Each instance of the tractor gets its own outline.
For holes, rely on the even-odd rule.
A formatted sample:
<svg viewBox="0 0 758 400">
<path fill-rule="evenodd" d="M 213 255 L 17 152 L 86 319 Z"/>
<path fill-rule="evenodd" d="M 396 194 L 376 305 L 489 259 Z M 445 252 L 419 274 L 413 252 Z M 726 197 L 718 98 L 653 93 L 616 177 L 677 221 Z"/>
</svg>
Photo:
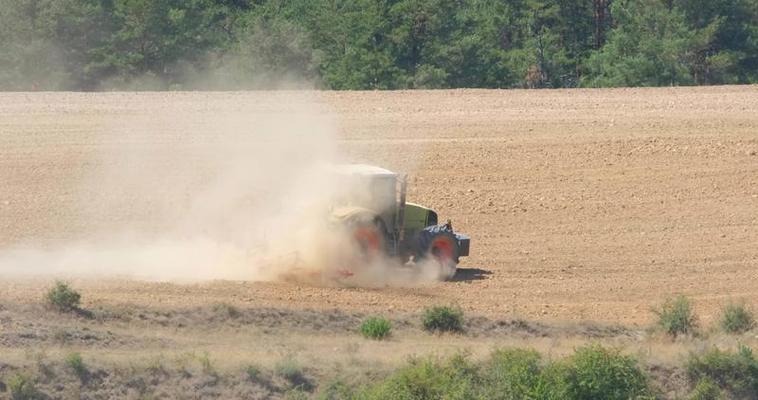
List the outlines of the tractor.
<svg viewBox="0 0 758 400">
<path fill-rule="evenodd" d="M 443 279 L 453 279 L 460 257 L 469 256 L 470 238 L 466 235 L 455 232 L 450 221 L 440 224 L 437 213 L 432 209 L 406 201 L 407 176 L 397 174 L 386 169 L 374 166 L 359 164 L 333 165 L 330 170 L 336 181 L 335 189 L 331 203 L 330 224 L 345 231 L 367 261 L 380 257 L 395 258 L 410 267 L 423 263 L 433 263 L 439 266 Z"/>
</svg>

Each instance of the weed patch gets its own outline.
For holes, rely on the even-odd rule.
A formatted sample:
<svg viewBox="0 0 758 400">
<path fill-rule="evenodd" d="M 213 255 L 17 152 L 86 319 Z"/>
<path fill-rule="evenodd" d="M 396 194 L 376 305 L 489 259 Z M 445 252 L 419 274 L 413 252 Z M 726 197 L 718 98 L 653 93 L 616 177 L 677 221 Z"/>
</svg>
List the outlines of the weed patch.
<svg viewBox="0 0 758 400">
<path fill-rule="evenodd" d="M 89 373 L 88 369 L 83 359 L 79 353 L 71 353 L 67 355 L 64 361 L 65 365 L 70 368 L 79 379 L 85 381 Z"/>
<path fill-rule="evenodd" d="M 379 317 L 370 317 L 363 322 L 360 327 L 360 331 L 363 336 L 370 339 L 380 340 L 385 338 L 389 336 L 391 332 L 391 322 L 385 318 Z"/>
<path fill-rule="evenodd" d="M 724 391 L 730 394 L 731 398 L 747 398 L 754 399 L 758 398 L 758 363 L 751 349 L 743 346 L 736 352 L 730 352 L 714 349 L 701 356 L 692 355 L 686 366 L 688 376 L 691 382 L 699 384 L 704 378 L 713 382 Z"/>
<path fill-rule="evenodd" d="M 737 334 L 746 332 L 752 329 L 755 325 L 755 320 L 752 311 L 743 305 L 729 304 L 722 311 L 721 318 L 719 322 L 722 329 L 725 332 L 733 334 Z"/>
<path fill-rule="evenodd" d="M 458 308 L 443 306 L 435 306 L 424 311 L 422 322 L 424 329 L 430 332 L 459 332 L 463 331 L 463 312 Z"/>
<path fill-rule="evenodd" d="M 10 378 L 8 382 L 8 387 L 12 400 L 34 400 L 42 398 L 42 394 L 37 389 L 34 381 L 30 376 L 22 374 L 17 374 Z"/>
</svg>

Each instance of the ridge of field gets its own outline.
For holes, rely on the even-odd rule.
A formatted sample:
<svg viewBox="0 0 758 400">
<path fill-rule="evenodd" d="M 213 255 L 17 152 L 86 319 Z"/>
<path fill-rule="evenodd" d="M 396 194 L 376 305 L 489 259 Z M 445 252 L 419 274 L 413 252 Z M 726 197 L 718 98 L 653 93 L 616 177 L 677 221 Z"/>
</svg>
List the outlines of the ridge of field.
<svg viewBox="0 0 758 400">
<path fill-rule="evenodd" d="M 259 113 L 283 113 L 312 97 L 330 111 L 338 123 L 337 145 L 343 161 L 373 163 L 410 174 L 409 200 L 438 209 L 441 219 L 451 218 L 456 229 L 472 236 L 472 255 L 463 260 L 456 280 L 418 288 L 366 289 L 308 287 L 284 283 L 218 282 L 190 285 L 113 280 L 77 282 L 92 303 L 120 304 L 125 303 L 185 307 L 221 302 L 244 306 L 329 309 L 378 313 L 409 312 L 433 304 L 454 303 L 472 315 L 553 320 L 591 320 L 632 325 L 649 323 L 651 306 L 678 292 L 691 296 L 704 323 L 714 320 L 718 308 L 733 299 L 758 304 L 758 196 L 758 87 L 752 86 L 688 88 L 518 91 L 472 90 L 387 92 L 99 93 L 0 93 L 0 247 L 32 243 L 50 245 L 78 239 L 84 227 L 77 217 L 70 188 L 98 164 L 90 158 L 96 151 L 121 145 L 141 146 L 119 135 L 96 135 L 104 123 L 137 115 L 169 116 L 174 112 L 208 115 L 252 107 Z M 0 281 L 0 300 L 24 302 L 37 298 L 46 282 Z M 200 139 L 168 126 L 149 140 L 168 147 L 184 145 Z M 127 210 L 126 216 L 151 224 L 148 210 Z"/>
</svg>

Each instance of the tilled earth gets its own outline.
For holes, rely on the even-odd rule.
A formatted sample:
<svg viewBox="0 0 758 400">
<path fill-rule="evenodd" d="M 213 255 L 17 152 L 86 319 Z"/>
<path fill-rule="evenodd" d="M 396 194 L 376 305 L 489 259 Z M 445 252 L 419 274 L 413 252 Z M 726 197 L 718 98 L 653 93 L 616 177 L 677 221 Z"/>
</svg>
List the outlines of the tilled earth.
<svg viewBox="0 0 758 400">
<path fill-rule="evenodd" d="M 432 304 L 457 304 L 469 315 L 492 318 L 559 321 L 588 320 L 630 326 L 650 323 L 650 308 L 677 292 L 692 296 L 702 322 L 710 323 L 721 305 L 734 300 L 758 306 L 758 132 L 758 86 L 729 87 L 542 91 L 467 90 L 395 92 L 110 93 L 97 94 L 47 93 L 0 93 L 0 248 L 9 249 L 18 245 L 52 247 L 81 239 L 93 231 L 107 231 L 110 225 L 128 219 L 149 227 L 157 219 L 138 202 L 123 201 L 115 210 L 103 210 L 91 203 L 84 219 L 78 191 L 90 172 L 105 167 L 97 153 L 119 151 L 120 146 L 174 149 L 203 142 L 203 132 L 213 131 L 213 118 L 240 110 L 286 115 L 288 111 L 313 103 L 332 120 L 336 134 L 337 155 L 342 161 L 371 163 L 410 174 L 409 200 L 438 209 L 441 219 L 451 219 L 455 228 L 472 236 L 472 252 L 453 281 L 412 288 L 373 289 L 317 287 L 278 282 L 149 283 L 128 279 L 74 280 L 84 295 L 84 306 L 132 304 L 136 306 L 191 309 L 221 302 L 244 308 L 336 310 L 345 313 L 408 314 Z M 4 279 L 0 284 L 0 303 L 27 305 L 38 301 L 50 281 Z M 185 129 L 169 123 L 146 137 L 125 125 L 136 118 L 170 117 L 192 115 L 205 129 Z M 186 181 L 195 177 L 175 176 Z"/>
</svg>

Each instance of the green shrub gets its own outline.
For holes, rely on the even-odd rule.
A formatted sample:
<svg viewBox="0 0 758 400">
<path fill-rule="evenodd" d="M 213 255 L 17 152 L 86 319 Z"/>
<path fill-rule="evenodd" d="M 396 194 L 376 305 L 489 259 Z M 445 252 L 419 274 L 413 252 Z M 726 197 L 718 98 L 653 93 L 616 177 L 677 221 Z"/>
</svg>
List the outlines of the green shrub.
<svg viewBox="0 0 758 400">
<path fill-rule="evenodd" d="M 652 398 L 648 378 L 638 365 L 637 360 L 630 356 L 623 355 L 617 350 L 607 349 L 599 345 L 591 345 L 578 349 L 572 356 L 565 360 L 556 372 L 559 377 L 553 384 L 555 390 L 563 391 L 561 398 L 570 399 L 589 399 L 622 400 L 648 398 Z"/>
<path fill-rule="evenodd" d="M 81 298 L 81 295 L 77 292 L 69 287 L 67 283 L 59 281 L 46 293 L 46 299 L 49 304 L 59 311 L 64 312 L 78 310 Z"/>
<path fill-rule="evenodd" d="M 716 383 L 720 388 L 737 398 L 758 398 L 758 363 L 751 349 L 743 346 L 738 352 L 730 352 L 714 349 L 701 356 L 693 355 L 688 361 L 686 367 L 688 376 L 691 382 L 699 382 L 704 379 L 709 379 Z"/>
<path fill-rule="evenodd" d="M 659 310 L 653 310 L 658 317 L 658 325 L 663 331 L 672 336 L 675 337 L 681 334 L 694 334 L 696 327 L 696 319 L 693 313 L 689 299 L 681 295 L 672 299 L 667 299 Z"/>
<path fill-rule="evenodd" d="M 41 394 L 37 389 L 35 384 L 32 378 L 23 374 L 17 374 L 9 379 L 8 384 L 8 388 L 10 392 L 12 400 L 32 400 L 42 398 Z"/>
<path fill-rule="evenodd" d="M 744 305 L 728 304 L 722 311 L 720 322 L 720 326 L 725 332 L 734 334 L 747 332 L 753 328 L 755 324 L 753 313 Z"/>
<path fill-rule="evenodd" d="M 557 398 L 555 396 L 551 396 L 546 385 L 545 379 L 542 374 L 541 357 L 536 351 L 519 349 L 508 349 L 504 350 L 497 350 L 492 354 L 491 359 L 484 367 L 482 373 L 485 385 L 484 398 L 496 400 L 543 399 Z"/>
<path fill-rule="evenodd" d="M 389 336 L 391 331 L 391 322 L 385 318 L 379 317 L 370 317 L 361 324 L 360 329 L 362 335 L 367 338 L 379 340 L 383 339 Z"/>
<path fill-rule="evenodd" d="M 459 308 L 455 308 L 444 306 L 437 306 L 425 310 L 422 321 L 424 329 L 431 332 L 459 332 L 463 330 L 463 312 Z"/>
<path fill-rule="evenodd" d="M 71 353 L 67 355 L 64 361 L 67 366 L 80 378 L 84 378 L 87 374 L 88 370 L 80 354 L 78 353 Z"/>
<path fill-rule="evenodd" d="M 481 387 L 477 369 L 466 357 L 458 355 L 446 360 L 441 360 L 429 358 L 411 360 L 409 365 L 398 370 L 385 380 L 358 393 L 357 399 L 368 400 L 395 399 L 431 400 L 442 399 L 469 399 L 482 398 L 479 394 Z"/>
<path fill-rule="evenodd" d="M 689 396 L 689 400 L 720 400 L 725 399 L 719 387 L 711 378 L 706 377 L 699 380 L 693 391 Z"/>
</svg>

